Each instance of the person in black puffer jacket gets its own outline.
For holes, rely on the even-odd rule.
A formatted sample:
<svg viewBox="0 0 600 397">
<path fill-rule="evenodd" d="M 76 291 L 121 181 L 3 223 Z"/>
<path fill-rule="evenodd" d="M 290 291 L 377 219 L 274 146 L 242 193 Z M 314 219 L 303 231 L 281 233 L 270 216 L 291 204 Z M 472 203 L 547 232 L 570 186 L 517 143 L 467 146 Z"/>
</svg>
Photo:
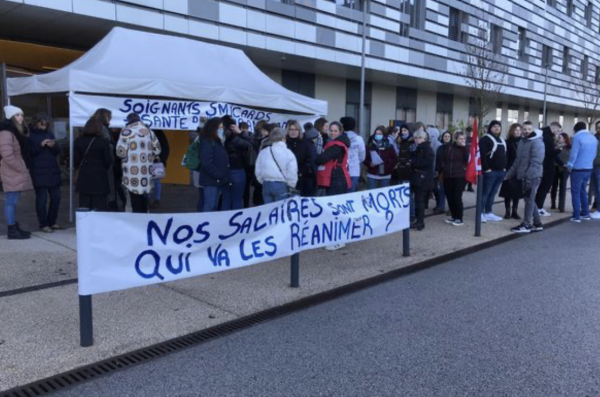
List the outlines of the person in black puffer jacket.
<svg viewBox="0 0 600 397">
<path fill-rule="evenodd" d="M 410 180 L 411 188 L 414 194 L 416 221 L 411 227 L 422 231 L 425 227 L 424 221 L 425 203 L 426 198 L 434 186 L 434 159 L 435 155 L 431 146 L 427 140 L 427 134 L 423 131 L 418 131 L 413 134 L 414 145 L 416 145 L 415 150 L 411 152 L 410 166 L 411 171 Z"/>
<path fill-rule="evenodd" d="M 60 229 L 60 226 L 56 223 L 60 205 L 61 194 L 60 190 L 61 182 L 61 173 L 57 158 L 60 153 L 60 148 L 57 143 L 54 134 L 48 130 L 49 123 L 49 119 L 45 113 L 39 113 L 34 116 L 30 129 L 30 142 L 32 158 L 32 168 L 31 172 L 36 195 L 36 210 L 39 227 L 43 232 L 50 233 L 54 230 Z M 48 207 L 48 195 L 51 199 Z"/>
<path fill-rule="evenodd" d="M 243 198 L 246 182 L 246 173 L 245 169 L 252 147 L 252 139 L 248 134 L 241 131 L 231 116 L 225 116 L 221 118 L 225 135 L 225 148 L 229 157 L 229 162 L 230 184 L 223 189 L 221 211 L 240 209 L 243 208 Z"/>
<path fill-rule="evenodd" d="M 304 198 L 314 195 L 315 174 L 316 168 L 315 162 L 316 158 L 316 146 L 301 136 L 301 125 L 295 120 L 289 120 L 287 126 L 286 146 L 293 153 L 296 158 L 298 167 L 298 182 L 296 188 Z"/>
<path fill-rule="evenodd" d="M 395 172 L 392 179 L 392 184 L 408 182 L 410 177 L 410 148 L 413 143 L 413 139 L 412 134 L 408 125 L 404 124 L 400 126 L 400 132 L 396 141 L 398 149 L 397 166 L 396 164 Z"/>
<path fill-rule="evenodd" d="M 513 219 L 520 220 L 521 218 L 518 214 L 518 208 L 519 200 L 522 196 L 522 184 L 514 178 L 509 180 L 505 180 L 502 185 L 499 196 L 504 198 L 506 211 L 504 219 Z M 506 142 L 507 146 L 507 169 L 511 168 L 516 158 L 518 142 L 520 142 L 522 133 L 520 124 L 515 123 L 510 126 L 508 133 Z"/>
<path fill-rule="evenodd" d="M 211 212 L 218 211 L 219 196 L 223 190 L 229 187 L 230 183 L 230 168 L 229 157 L 224 145 L 225 137 L 223 126 L 220 118 L 216 117 L 208 120 L 205 124 L 200 135 L 200 154 L 201 164 L 199 172 L 199 184 L 203 187 L 204 199 L 204 205 L 203 212 Z"/>
<path fill-rule="evenodd" d="M 543 166 L 543 175 L 542 180 L 537 192 L 535 200 L 541 216 L 550 216 L 551 214 L 543 208 L 544 206 L 545 200 L 552 187 L 554 179 L 556 160 L 560 154 L 560 150 L 556 148 L 556 135 L 561 132 L 562 126 L 557 122 L 552 122 L 549 127 L 544 127 L 542 130 L 542 137 L 545 149 L 545 154 Z"/>
<path fill-rule="evenodd" d="M 455 226 L 463 226 L 463 215 L 464 209 L 462 199 L 466 184 L 466 173 L 470 155 L 470 151 L 466 144 L 466 134 L 458 130 L 454 136 L 454 143 L 444 147 L 446 148 L 441 154 L 439 172 L 443 177 L 444 189 L 452 217 L 445 222 Z"/>
<path fill-rule="evenodd" d="M 487 133 L 479 141 L 481 164 L 483 175 L 483 192 L 482 203 L 483 209 L 482 222 L 493 221 L 500 221 L 504 219 L 492 213 L 495 197 L 505 177 L 507 160 L 506 153 L 506 142 L 501 136 L 502 129 L 501 122 L 494 120 L 489 124 Z"/>
<path fill-rule="evenodd" d="M 78 175 L 76 183 L 76 190 L 79 194 L 79 207 L 99 211 L 107 211 L 107 199 L 110 189 L 108 171 L 113 162 L 110 143 L 103 135 L 103 125 L 100 120 L 89 119 L 83 130 L 83 135 L 77 138 L 74 143 L 74 163 L 75 167 L 78 171 Z"/>
</svg>

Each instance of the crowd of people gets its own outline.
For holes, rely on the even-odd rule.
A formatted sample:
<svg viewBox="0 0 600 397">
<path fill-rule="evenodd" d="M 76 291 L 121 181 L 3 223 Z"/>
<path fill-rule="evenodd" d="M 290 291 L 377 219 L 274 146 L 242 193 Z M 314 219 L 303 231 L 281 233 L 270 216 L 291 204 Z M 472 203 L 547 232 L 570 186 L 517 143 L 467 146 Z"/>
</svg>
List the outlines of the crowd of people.
<svg viewBox="0 0 600 397">
<path fill-rule="evenodd" d="M 372 189 L 408 182 L 411 187 L 411 227 L 417 230 L 425 229 L 425 212 L 431 200 L 435 200 L 433 214 L 447 214 L 446 224 L 464 226 L 463 192 L 473 190 L 466 180 L 473 130 L 446 132 L 420 123 L 376 127 L 366 140 L 356 132 L 356 119 L 344 116 L 337 122 L 322 117 L 304 125 L 290 119 L 284 128 L 260 120 L 251 131 L 247 123 L 238 123 L 230 116 L 204 119 L 181 164 L 192 171 L 194 184 L 198 189 L 197 212 L 235 210 L 277 201 L 293 195 L 310 196 L 337 195 L 355 191 L 360 188 Z M 523 224 L 511 229 L 519 234 L 544 230 L 540 218 L 552 215 L 544 207 L 547 196 L 551 196 L 551 210 L 565 211 L 567 183 L 570 178 L 573 207 L 573 223 L 600 217 L 600 212 L 590 213 L 587 186 L 592 181 L 589 194 L 600 197 L 600 122 L 596 123 L 595 137 L 582 121 L 575 125 L 573 137 L 563 131 L 559 123 L 554 122 L 539 131 L 531 122 L 510 125 L 505 141 L 500 122 L 495 120 L 485 126 L 486 133 L 478 140 L 483 174 L 481 222 L 497 222 L 506 219 L 521 219 L 518 212 L 519 200 L 525 200 Z M 79 206 L 98 211 L 120 210 L 143 213 L 160 206 L 161 180 L 165 175 L 169 149 L 168 141 L 163 131 L 150 129 L 135 112 L 128 115 L 125 129 L 110 129 L 111 111 L 99 108 L 88 121 L 74 144 L 75 187 L 79 195 Z M 50 233 L 61 227 L 56 223 L 60 202 L 61 171 L 57 161 L 60 151 L 45 114 L 36 114 L 27 128 L 21 108 L 8 106 L 4 108 L 6 119 L 0 126 L 0 174 L 5 194 L 5 213 L 9 239 L 28 239 L 31 233 L 22 229 L 16 219 L 16 205 L 22 191 L 35 189 L 39 230 Z M 497 194 L 504 199 L 506 212 L 503 217 L 492 213 Z M 344 245 L 329 247 L 336 250 Z"/>
</svg>

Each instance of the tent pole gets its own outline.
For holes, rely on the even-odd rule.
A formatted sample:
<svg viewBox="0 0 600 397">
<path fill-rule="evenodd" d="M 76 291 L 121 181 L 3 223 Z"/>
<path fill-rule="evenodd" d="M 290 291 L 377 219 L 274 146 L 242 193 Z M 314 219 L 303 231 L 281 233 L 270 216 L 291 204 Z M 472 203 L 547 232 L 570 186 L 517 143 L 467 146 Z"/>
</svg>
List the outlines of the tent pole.
<svg viewBox="0 0 600 397">
<path fill-rule="evenodd" d="M 71 115 L 71 99 L 73 92 L 68 92 L 69 102 L 69 220 L 72 224 L 74 221 L 74 169 L 74 130 Z"/>
<path fill-rule="evenodd" d="M 7 70 L 6 63 L 0 63 L 0 84 L 1 98 L 0 96 L 1 101 L 0 102 L 2 106 L 3 109 L 4 107 L 5 106 L 10 105 L 10 97 L 8 96 L 7 87 Z"/>
<path fill-rule="evenodd" d="M 360 88 L 359 111 L 359 129 L 358 133 L 362 136 L 367 136 L 366 133 L 369 127 L 365 125 L 365 109 L 364 111 L 365 103 L 365 80 L 366 44 L 366 36 L 367 20 L 369 9 L 369 0 L 363 0 L 362 42 L 361 60 L 360 79 Z"/>
</svg>

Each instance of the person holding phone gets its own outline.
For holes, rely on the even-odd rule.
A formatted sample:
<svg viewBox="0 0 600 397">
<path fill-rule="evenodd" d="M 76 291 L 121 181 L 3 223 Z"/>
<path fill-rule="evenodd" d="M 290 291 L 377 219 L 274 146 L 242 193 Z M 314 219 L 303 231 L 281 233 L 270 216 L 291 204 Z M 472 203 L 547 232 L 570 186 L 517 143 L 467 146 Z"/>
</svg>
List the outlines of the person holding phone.
<svg viewBox="0 0 600 397">
<path fill-rule="evenodd" d="M 62 229 L 57 223 L 57 219 L 60 205 L 61 195 L 60 187 L 61 185 L 61 172 L 57 159 L 60 154 L 60 149 L 57 144 L 55 136 L 49 129 L 49 117 L 44 113 L 38 113 L 32 119 L 30 127 L 30 143 L 32 159 L 32 168 L 31 173 L 36 196 L 36 211 L 40 230 L 47 233 L 51 233 L 55 230 Z"/>
</svg>

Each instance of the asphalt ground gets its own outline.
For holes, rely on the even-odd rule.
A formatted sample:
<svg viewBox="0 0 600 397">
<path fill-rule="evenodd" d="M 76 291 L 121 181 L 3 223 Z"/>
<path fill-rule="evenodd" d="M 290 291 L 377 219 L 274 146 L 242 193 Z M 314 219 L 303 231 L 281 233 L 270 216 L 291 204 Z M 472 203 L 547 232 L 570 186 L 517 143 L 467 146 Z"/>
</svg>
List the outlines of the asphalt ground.
<svg viewBox="0 0 600 397">
<path fill-rule="evenodd" d="M 442 265 L 367 289 L 187 350 L 59 392 L 57 396 L 431 396 L 600 396 L 600 274 L 599 247 L 600 222 L 569 223 L 470 255 Z"/>
</svg>

